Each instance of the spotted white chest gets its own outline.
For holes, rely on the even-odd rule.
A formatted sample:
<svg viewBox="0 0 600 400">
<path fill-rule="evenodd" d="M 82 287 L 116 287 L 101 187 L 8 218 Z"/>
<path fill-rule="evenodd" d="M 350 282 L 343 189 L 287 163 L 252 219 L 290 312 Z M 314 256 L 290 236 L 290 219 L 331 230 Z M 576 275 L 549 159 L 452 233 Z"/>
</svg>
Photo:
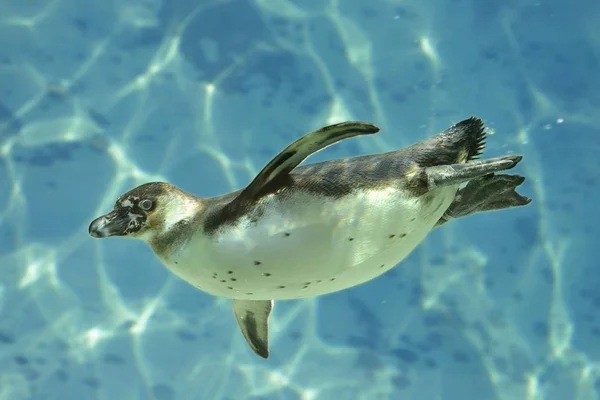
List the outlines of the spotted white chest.
<svg viewBox="0 0 600 400">
<path fill-rule="evenodd" d="M 207 236 L 199 232 L 179 251 L 162 260 L 171 271 L 198 288 L 213 295 L 239 299 L 271 300 L 311 297 L 341 290 L 371 280 L 398 264 L 424 239 L 454 199 L 457 187 L 445 187 L 416 198 L 397 188 L 360 192 L 337 200 L 309 195 L 299 192 L 281 199 L 274 196 L 265 199 L 263 212 L 259 219 L 242 218 L 235 224 L 221 229 L 213 236 Z"/>
</svg>

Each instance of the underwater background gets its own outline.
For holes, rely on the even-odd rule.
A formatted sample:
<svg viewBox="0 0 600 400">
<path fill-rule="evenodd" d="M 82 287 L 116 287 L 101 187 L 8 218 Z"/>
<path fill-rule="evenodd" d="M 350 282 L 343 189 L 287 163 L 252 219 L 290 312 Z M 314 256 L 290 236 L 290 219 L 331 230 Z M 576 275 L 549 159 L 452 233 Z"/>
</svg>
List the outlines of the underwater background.
<svg viewBox="0 0 600 400">
<path fill-rule="evenodd" d="M 130 400 L 246 399 L 259 400 L 383 399 L 448 400 L 590 400 L 600 398 L 600 265 L 598 258 L 600 183 L 600 1 L 367 0 L 1 0 L 0 5 L 0 400 Z M 381 127 L 380 135 L 343 142 L 312 157 L 308 162 L 392 150 L 420 140 L 472 115 L 483 118 L 490 130 L 485 157 L 516 152 L 525 156 L 514 172 L 528 177 L 520 192 L 534 199 L 530 206 L 469 217 L 437 228 L 399 267 L 366 284 L 321 298 L 277 303 L 271 322 L 271 358 L 264 361 L 251 352 L 238 329 L 229 300 L 208 296 L 170 274 L 142 241 L 91 238 L 87 231 L 90 220 L 109 211 L 120 194 L 146 181 L 165 180 L 199 196 L 213 196 L 244 187 L 277 152 L 303 134 L 327 124 L 348 120 L 367 120 Z"/>
</svg>

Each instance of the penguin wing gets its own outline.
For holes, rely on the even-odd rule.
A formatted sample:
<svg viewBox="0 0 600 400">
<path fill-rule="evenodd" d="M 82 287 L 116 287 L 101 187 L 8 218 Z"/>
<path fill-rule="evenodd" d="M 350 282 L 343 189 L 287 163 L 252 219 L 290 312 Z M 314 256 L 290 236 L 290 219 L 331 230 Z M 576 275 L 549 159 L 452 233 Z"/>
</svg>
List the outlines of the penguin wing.
<svg viewBox="0 0 600 400">
<path fill-rule="evenodd" d="M 268 301 L 242 300 L 233 299 L 232 302 L 235 316 L 244 337 L 251 348 L 256 354 L 265 359 L 269 358 L 268 323 L 273 306 L 273 300 Z"/>
<path fill-rule="evenodd" d="M 288 146 L 270 161 L 258 174 L 254 179 L 239 195 L 233 202 L 240 202 L 242 203 L 252 201 L 278 187 L 277 182 L 289 178 L 290 172 L 312 154 L 340 141 L 349 138 L 361 135 L 374 134 L 379 132 L 379 128 L 373 124 L 366 122 L 354 121 L 350 121 L 324 127 L 320 129 L 307 134 Z"/>
</svg>

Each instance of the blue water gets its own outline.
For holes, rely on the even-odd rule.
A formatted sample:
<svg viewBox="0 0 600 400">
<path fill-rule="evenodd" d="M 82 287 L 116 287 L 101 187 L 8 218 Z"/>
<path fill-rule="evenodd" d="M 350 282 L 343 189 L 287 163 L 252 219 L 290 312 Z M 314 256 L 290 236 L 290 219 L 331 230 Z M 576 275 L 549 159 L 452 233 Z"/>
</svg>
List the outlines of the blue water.
<svg viewBox="0 0 600 400">
<path fill-rule="evenodd" d="M 109 1 L 73 0 L 1 1 L 0 6 L 0 400 L 144 400 L 241 399 L 590 400 L 600 398 L 600 269 L 598 261 L 600 174 L 600 1 L 372 0 L 137 0 Z M 86 233 L 90 220 L 110 210 L 118 195 L 144 182 L 164 179 L 200 196 L 215 196 L 244 186 L 280 149 L 303 134 L 326 124 L 353 119 L 372 121 L 382 128 L 380 135 L 344 142 L 314 156 L 311 161 L 391 150 L 425 138 L 471 115 L 481 116 L 492 130 L 485 156 L 519 153 L 525 158 L 515 171 L 528 178 L 520 191 L 535 200 L 528 207 L 473 216 L 438 228 L 402 265 L 363 286 L 315 299 L 277 303 L 271 323 L 271 359 L 264 361 L 249 350 L 235 322 L 229 301 L 208 296 L 169 274 L 143 242 L 119 239 L 95 240 Z"/>
</svg>

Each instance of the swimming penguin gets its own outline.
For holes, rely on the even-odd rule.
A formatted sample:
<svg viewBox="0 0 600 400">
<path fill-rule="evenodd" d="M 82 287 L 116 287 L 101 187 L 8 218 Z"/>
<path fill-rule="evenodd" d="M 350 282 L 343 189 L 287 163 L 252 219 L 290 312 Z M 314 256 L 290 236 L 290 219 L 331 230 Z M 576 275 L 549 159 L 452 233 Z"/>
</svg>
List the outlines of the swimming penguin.
<svg viewBox="0 0 600 400">
<path fill-rule="evenodd" d="M 516 188 L 526 180 L 518 175 L 495 174 L 514 167 L 523 158 L 518 155 L 508 155 L 482 160 L 477 159 L 485 147 L 484 123 L 473 116 L 434 136 L 401 150 L 379 154 L 340 159 L 299 166 L 310 155 L 344 139 L 377 133 L 380 128 L 368 122 L 346 122 L 324 127 L 306 135 L 287 147 L 271 160 L 245 189 L 211 198 L 199 198 L 168 183 L 156 182 L 144 184 L 120 196 L 112 211 L 92 221 L 88 233 L 95 238 L 121 236 L 144 240 L 169 270 L 198 289 L 215 296 L 231 298 L 236 319 L 246 340 L 255 353 L 264 358 L 269 356 L 268 323 L 274 300 L 307 298 L 343 290 L 371 280 L 394 267 L 410 254 L 432 229 L 454 219 L 480 212 L 527 205 L 531 200 L 517 193 Z"/>
</svg>

